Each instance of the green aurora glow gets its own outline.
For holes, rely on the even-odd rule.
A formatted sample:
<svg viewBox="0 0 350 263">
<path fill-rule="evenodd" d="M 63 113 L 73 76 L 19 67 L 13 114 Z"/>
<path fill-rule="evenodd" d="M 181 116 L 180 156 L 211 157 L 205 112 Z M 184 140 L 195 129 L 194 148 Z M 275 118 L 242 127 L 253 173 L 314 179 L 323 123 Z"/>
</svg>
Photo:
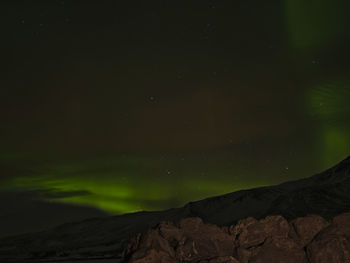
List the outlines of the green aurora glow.
<svg viewBox="0 0 350 263">
<path fill-rule="evenodd" d="M 47 3 L 8 4 L 11 8 L 3 20 L 6 57 L 4 66 L 10 75 L 2 79 L 1 110 L 2 123 L 0 141 L 1 191 L 38 191 L 40 200 L 94 207 L 113 214 L 120 214 L 144 210 L 158 210 L 181 206 L 187 202 L 244 189 L 298 179 L 330 167 L 347 156 L 350 148 L 350 91 L 347 53 L 349 40 L 348 1 L 340 0 L 309 1 L 301 0 L 286 0 L 270 4 L 251 1 L 231 2 L 227 7 L 221 3 L 200 4 L 169 1 L 161 7 L 144 1 L 139 3 L 118 2 L 117 7 L 104 3 L 93 5 L 67 3 L 58 9 Z M 72 18 L 63 22 L 62 17 Z"/>
<path fill-rule="evenodd" d="M 43 200 L 80 205 L 92 206 L 113 214 L 118 214 L 145 210 L 149 211 L 165 209 L 169 207 L 177 207 L 183 205 L 187 202 L 255 186 L 263 183 L 262 181 L 245 179 L 223 176 L 227 173 L 233 174 L 235 172 L 216 168 L 216 176 L 203 176 L 198 168 L 192 171 L 186 170 L 172 178 L 171 173 L 177 173 L 173 170 L 168 175 L 168 171 L 163 169 L 164 163 L 155 159 L 136 157 L 121 158 L 115 157 L 91 162 L 72 165 L 54 165 L 40 168 L 37 176 L 19 177 L 13 178 L 8 182 L 6 187 L 12 189 L 43 191 Z M 50 194 L 46 198 L 45 194 L 48 190 Z M 215 168 L 206 166 L 207 170 Z M 59 197 L 53 197 L 56 193 Z M 162 172 L 166 176 L 161 176 Z"/>
<path fill-rule="evenodd" d="M 348 155 L 350 147 L 350 124 L 348 121 L 350 113 L 350 85 L 335 82 L 322 85 L 318 85 L 311 89 L 307 97 L 308 112 L 313 118 L 313 119 L 319 123 L 318 128 L 320 131 L 316 136 L 317 140 L 317 144 L 321 146 L 320 152 L 321 156 L 321 160 L 325 168 L 329 167 L 338 161 L 344 158 Z"/>
<path fill-rule="evenodd" d="M 305 48 L 313 48 L 316 46 L 323 46 L 337 39 L 345 29 L 344 28 L 344 20 L 347 15 L 346 10 L 343 6 L 344 1 L 338 0 L 311 1 L 297 0 L 286 0 L 285 4 L 286 20 L 290 42 L 293 47 L 302 49 Z"/>
<path fill-rule="evenodd" d="M 36 175 L 24 177 L 15 177 L 3 184 L 1 188 L 43 191 L 43 200 L 50 202 L 57 202 L 94 207 L 113 214 L 120 214 L 145 210 L 150 211 L 182 206 L 187 202 L 197 200 L 238 190 L 277 183 L 288 180 L 279 176 L 279 180 L 275 181 L 277 172 L 272 170 L 270 177 L 262 176 L 269 173 L 267 169 L 262 174 L 254 175 L 254 171 L 243 171 L 237 161 L 228 166 L 219 160 L 207 162 L 196 161 L 192 160 L 190 166 L 186 166 L 181 159 L 177 162 L 175 170 L 168 168 L 174 166 L 173 161 L 166 161 L 154 155 L 146 156 L 131 154 L 67 163 L 42 165 L 36 168 Z M 317 85 L 308 91 L 306 97 L 307 113 L 316 124 L 315 144 L 320 147 L 318 155 L 324 169 L 329 167 L 346 156 L 350 147 L 350 127 L 345 120 L 350 113 L 350 105 L 346 102 L 350 101 L 350 90 L 348 84 L 334 84 Z M 44 196 L 47 191 L 51 193 L 57 193 L 58 197 L 54 195 Z M 20 157 L 9 155 L 7 159 L 15 159 Z M 207 175 L 203 175 L 204 170 Z"/>
</svg>

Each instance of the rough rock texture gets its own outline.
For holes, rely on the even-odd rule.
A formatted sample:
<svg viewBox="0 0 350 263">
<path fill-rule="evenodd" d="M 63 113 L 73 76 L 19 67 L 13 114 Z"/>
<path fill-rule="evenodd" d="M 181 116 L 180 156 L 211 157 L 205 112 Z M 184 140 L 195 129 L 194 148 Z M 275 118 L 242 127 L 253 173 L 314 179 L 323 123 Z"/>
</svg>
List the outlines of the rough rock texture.
<svg viewBox="0 0 350 263">
<path fill-rule="evenodd" d="M 220 262 L 235 262 L 230 256 L 234 254 L 234 237 L 230 235 L 222 229 L 214 225 L 206 224 L 199 218 L 187 218 L 182 220 L 176 225 L 170 222 L 163 222 L 155 229 L 151 229 L 143 235 L 137 235 L 131 242 L 123 253 L 123 257 L 131 262 L 159 262 L 157 261 L 147 261 L 157 253 L 165 259 L 167 263 L 171 258 L 177 262 L 197 262 L 201 261 Z M 145 261 L 140 261 L 143 257 Z"/>
<path fill-rule="evenodd" d="M 278 185 L 242 190 L 189 203 L 182 207 L 169 209 L 164 211 L 140 212 L 103 218 L 98 218 L 66 224 L 38 233 L 32 233 L 0 239 L 0 262 L 42 262 L 97 258 L 119 258 L 127 246 L 130 239 L 138 233 L 146 233 L 148 229 L 154 229 L 159 226 L 157 230 L 162 238 L 147 242 L 156 242 L 163 252 L 164 238 L 174 251 L 177 257 L 198 251 L 198 245 L 201 250 L 206 250 L 207 243 L 188 236 L 181 227 L 172 223 L 159 223 L 164 222 L 178 222 L 182 219 L 199 217 L 206 223 L 219 225 L 222 233 L 234 237 L 234 257 L 245 263 L 247 258 L 257 260 L 255 256 L 262 258 L 262 254 L 257 249 L 268 245 L 272 247 L 282 242 L 281 249 L 292 245 L 285 240 L 292 240 L 306 251 L 308 258 L 315 258 L 322 253 L 326 253 L 327 249 L 343 249 L 344 255 L 339 258 L 344 261 L 348 257 L 346 248 L 348 239 L 346 235 L 342 237 L 338 232 L 348 233 L 350 228 L 345 228 L 348 218 L 339 217 L 333 220 L 328 231 L 322 235 L 328 238 L 335 235 L 334 243 L 322 243 L 318 234 L 323 229 L 328 227 L 330 220 L 336 216 L 350 211 L 350 156 L 333 167 L 323 172 L 307 178 L 283 183 Z M 212 260 L 233 260 L 224 254 L 219 257 L 201 260 L 203 263 Z M 222 239 L 217 239 L 210 247 L 208 254 L 213 253 L 211 246 L 215 246 Z M 140 244 L 135 241 L 134 248 L 129 246 L 129 251 L 134 251 Z M 156 251 L 144 251 L 143 253 L 148 253 L 148 257 L 153 257 Z M 269 218 L 270 215 L 280 215 L 284 218 L 279 217 Z M 287 225 L 285 219 L 289 221 L 289 231 Z M 324 260 L 325 256 L 319 256 L 320 260 Z M 189 258 L 201 258 L 197 255 Z M 163 254 L 157 257 L 167 258 Z"/>
<path fill-rule="evenodd" d="M 329 262 L 350 263 L 350 213 L 345 213 L 334 218 L 329 226 L 325 228 L 317 234 L 311 243 L 307 245 L 307 253 L 312 263 L 313 262 L 324 263 Z"/>
<path fill-rule="evenodd" d="M 156 229 L 159 235 L 155 237 L 141 238 L 126 250 L 136 251 L 139 245 L 144 244 L 143 251 L 133 257 L 143 257 L 142 252 L 150 258 L 154 257 L 161 258 L 165 261 L 167 257 L 174 259 L 170 251 L 174 250 L 175 258 L 187 257 L 189 261 L 202 259 L 202 262 L 217 261 L 232 261 L 230 256 L 245 262 L 249 259 L 254 260 L 265 257 L 258 249 L 262 247 L 272 249 L 278 245 L 281 250 L 295 246 L 288 240 L 292 240 L 299 246 L 306 250 L 309 258 L 315 258 L 322 252 L 317 252 L 317 248 L 325 254 L 328 249 L 342 248 L 345 254 L 340 258 L 345 261 L 348 256 L 346 250 L 348 238 L 337 233 L 337 231 L 348 233 L 349 229 L 344 229 L 347 219 L 340 217 L 332 221 L 332 226 L 323 236 L 330 238 L 332 234 L 336 236 L 333 243 L 322 243 L 319 239 L 318 233 L 329 225 L 327 221 L 340 214 L 350 211 L 350 156 L 344 160 L 328 170 L 310 177 L 273 186 L 242 190 L 189 203 L 182 207 L 162 211 L 146 212 L 140 212 L 104 218 L 89 219 L 82 222 L 70 223 L 45 231 L 0 239 L 0 262 L 31 262 L 65 260 L 80 258 L 85 259 L 101 257 L 110 258 L 119 258 L 132 237 L 139 233 L 146 233 L 148 229 Z M 205 222 L 220 226 L 222 236 L 207 243 L 206 238 L 217 228 L 212 225 L 207 235 L 200 238 L 185 227 L 172 223 L 159 223 L 163 222 L 178 222 L 182 219 L 199 217 Z M 215 251 L 217 244 L 225 241 L 228 245 L 227 236 L 234 239 L 234 254 L 226 255 L 228 248 L 219 248 L 218 256 L 208 259 Z M 146 244 L 155 244 L 155 251 L 149 250 Z M 187 224 L 195 225 L 196 219 Z M 280 215 L 284 217 L 269 217 L 271 215 Z M 200 255 L 204 250 L 207 255 Z M 321 261 L 325 258 L 320 255 Z M 288 225 L 286 220 L 290 221 Z"/>
<path fill-rule="evenodd" d="M 311 241 L 318 232 L 329 225 L 329 224 L 325 219 L 320 216 L 316 215 L 307 215 L 309 216 L 297 218 L 291 221 L 290 224 L 291 228 L 290 229 L 289 236 L 296 241 L 299 245 L 303 247 Z"/>
<path fill-rule="evenodd" d="M 246 220 L 249 222 L 245 222 L 245 220 L 240 220 L 237 225 L 232 227 L 232 232 L 236 238 L 236 242 L 239 247 L 244 248 L 248 248 L 260 245 L 269 237 L 287 237 L 289 230 L 289 225 L 287 221 L 283 217 L 279 216 L 269 216 L 264 219 L 258 221 L 254 221 L 251 217 Z"/>
<path fill-rule="evenodd" d="M 150 230 L 143 235 L 139 234 L 133 238 L 123 253 L 123 262 L 151 263 L 155 262 L 164 263 L 172 262 L 207 263 L 249 263 L 309 263 L 350 263 L 350 213 L 345 213 L 335 217 L 329 222 L 317 215 L 309 215 L 295 219 L 289 222 L 281 216 L 277 215 L 258 220 L 251 217 L 240 220 L 235 225 L 220 227 L 210 224 L 204 224 L 201 218 L 186 218 L 181 220 L 176 224 L 169 222 L 162 222 L 155 228 Z"/>
</svg>

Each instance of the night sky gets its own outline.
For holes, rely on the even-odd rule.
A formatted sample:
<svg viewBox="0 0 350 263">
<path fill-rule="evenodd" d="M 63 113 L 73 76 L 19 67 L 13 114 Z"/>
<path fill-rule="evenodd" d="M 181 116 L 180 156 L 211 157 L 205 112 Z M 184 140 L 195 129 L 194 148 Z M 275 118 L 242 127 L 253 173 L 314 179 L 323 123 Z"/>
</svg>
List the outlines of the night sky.
<svg viewBox="0 0 350 263">
<path fill-rule="evenodd" d="M 5 0 L 0 3 L 1 34 L 0 123 L 0 221 L 12 222 L 28 213 L 43 218 L 55 215 L 55 222 L 98 215 L 167 209 L 182 206 L 187 202 L 248 188 L 279 183 L 309 176 L 332 166 L 350 154 L 350 4 L 347 0 L 306 1 L 302 0 L 261 1 L 257 0 L 217 1 L 212 0 L 190 1 L 62 1 L 25 1 Z M 34 218 L 25 230 L 30 230 L 38 221 Z"/>
</svg>

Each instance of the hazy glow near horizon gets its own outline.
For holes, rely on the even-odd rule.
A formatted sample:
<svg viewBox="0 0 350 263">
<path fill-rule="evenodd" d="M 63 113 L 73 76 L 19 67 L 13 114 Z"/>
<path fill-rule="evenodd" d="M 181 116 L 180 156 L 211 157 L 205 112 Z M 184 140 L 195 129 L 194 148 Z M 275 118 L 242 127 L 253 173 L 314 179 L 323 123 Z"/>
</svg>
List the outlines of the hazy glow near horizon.
<svg viewBox="0 0 350 263">
<path fill-rule="evenodd" d="M 0 194 L 28 193 L 16 207 L 18 214 L 30 203 L 36 205 L 31 198 L 61 203 L 42 207 L 60 207 L 64 211 L 74 211 L 67 204 L 93 207 L 115 214 L 147 210 L 158 210 L 181 206 L 188 202 L 249 188 L 280 183 L 310 176 L 334 165 L 350 154 L 350 51 L 350 1 L 340 0 L 309 1 L 301 0 L 286 0 L 266 3 L 262 1 L 210 1 L 97 1 L 93 4 L 81 1 L 10 1 L 3 5 L 3 24 L 1 50 L 5 50 L 1 59 L 6 76 L 0 79 Z M 36 215 L 42 218 L 47 211 L 41 211 Z M 92 209 L 81 209 L 85 211 L 101 213 Z"/>
</svg>

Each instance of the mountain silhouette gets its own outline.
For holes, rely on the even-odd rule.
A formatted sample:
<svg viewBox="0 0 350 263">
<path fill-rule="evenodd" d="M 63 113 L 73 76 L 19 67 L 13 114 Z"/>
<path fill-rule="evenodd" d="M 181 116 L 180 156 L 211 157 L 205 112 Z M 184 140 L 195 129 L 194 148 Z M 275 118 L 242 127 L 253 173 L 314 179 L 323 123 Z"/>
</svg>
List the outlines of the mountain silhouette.
<svg viewBox="0 0 350 263">
<path fill-rule="evenodd" d="M 47 231 L 5 238 L 0 240 L 0 262 L 36 261 L 41 260 L 95 258 L 118 258 L 132 237 L 154 227 L 162 221 L 170 221 L 175 222 L 188 217 L 200 217 L 204 222 L 222 226 L 235 224 L 238 220 L 250 217 L 261 219 L 271 215 L 280 215 L 289 220 L 311 214 L 317 214 L 328 220 L 341 213 L 350 212 L 350 156 L 333 167 L 323 172 L 307 178 L 288 182 L 277 185 L 243 190 L 194 202 L 191 202 L 180 208 L 175 208 L 162 211 L 148 212 L 140 212 L 105 218 L 97 218 L 62 225 Z"/>
</svg>

